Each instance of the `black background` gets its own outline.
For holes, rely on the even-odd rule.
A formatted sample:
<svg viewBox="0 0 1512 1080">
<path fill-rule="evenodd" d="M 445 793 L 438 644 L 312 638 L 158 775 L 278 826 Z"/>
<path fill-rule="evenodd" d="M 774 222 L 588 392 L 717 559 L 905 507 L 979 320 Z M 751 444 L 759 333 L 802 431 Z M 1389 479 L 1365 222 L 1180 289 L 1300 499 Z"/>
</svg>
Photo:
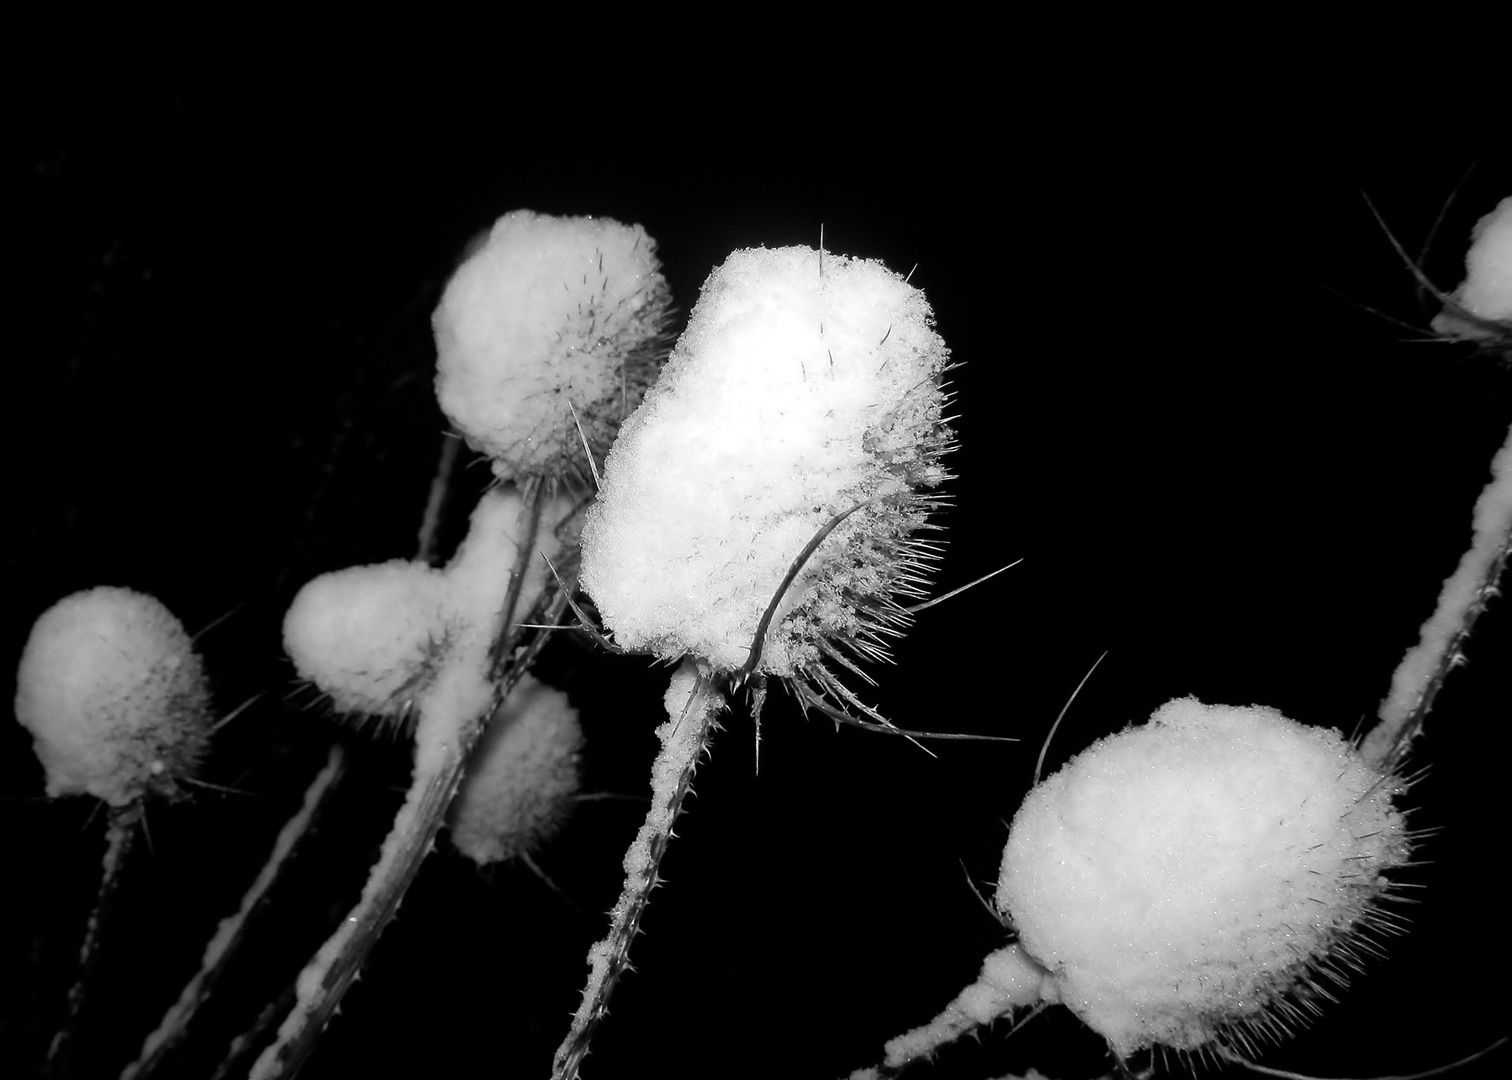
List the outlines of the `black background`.
<svg viewBox="0 0 1512 1080">
<path fill-rule="evenodd" d="M 200 640 L 223 709 L 266 695 L 221 732 L 202 778 L 237 790 L 149 810 L 151 849 L 138 848 L 85 1022 L 80 1075 L 113 1077 L 187 976 L 216 920 L 231 910 L 333 737 L 351 742 L 358 766 L 327 814 L 316 851 L 292 873 L 173 1076 L 206 1076 L 227 1040 L 294 972 L 354 896 L 406 776 L 401 741 L 337 725 L 296 681 L 278 646 L 281 610 L 302 581 L 327 569 L 409 555 L 445 424 L 430 395 L 430 312 L 464 244 L 506 210 L 605 215 L 647 227 L 684 313 L 708 271 L 736 247 L 804 243 L 883 260 L 924 288 L 955 359 L 960 435 L 942 590 L 1022 556 L 1022 566 L 923 615 L 871 697 L 902 726 L 1018 736 L 1020 744 L 906 742 L 803 719 L 779 693 L 768 704 L 756 777 L 751 723 L 738 703 L 701 772 L 635 953 L 584 1075 L 835 1077 L 878 1060 L 883 1041 L 933 1017 L 1006 938 L 967 882 L 990 893 L 1005 832 L 1051 722 L 1088 664 L 1111 651 L 1050 746 L 1050 766 L 1176 696 L 1275 707 L 1297 720 L 1350 730 L 1373 714 L 1390 674 L 1466 544 L 1470 508 L 1512 415 L 1512 370 L 1364 313 L 1352 299 L 1421 328 L 1433 316 L 1361 200 L 1362 190 L 1415 252 L 1458 181 L 1479 158 L 1427 256 L 1426 272 L 1444 287 L 1457 282 L 1469 227 L 1512 189 L 1504 163 L 1458 141 L 1424 152 L 1430 118 L 1360 89 L 1308 107 L 1117 92 L 1088 106 L 975 87 L 968 98 L 862 85 L 817 90 L 807 109 L 747 99 L 699 116 L 610 91 L 584 103 L 522 79 L 418 90 L 389 77 L 297 87 L 263 75 L 40 94 L 24 114 L 9 401 L 6 655 L 17 657 L 34 616 L 70 590 L 113 583 L 154 593 L 195 631 L 229 614 Z M 433 858 L 303 1076 L 543 1076 L 572 1009 L 641 803 L 588 801 L 538 860 L 563 896 L 518 865 L 483 876 L 444 849 Z M 1418 746 L 1414 824 L 1441 830 L 1424 845 L 1412 928 L 1317 1025 L 1264 1060 L 1323 1077 L 1405 1073 L 1452 1061 L 1494 1040 L 1505 1021 L 1506 903 L 1498 869 L 1506 825 L 1509 610 L 1492 608 Z M 0 1074 L 25 1075 L 57 1016 L 97 873 L 104 821 L 83 798 L 48 804 L 23 731 L 0 727 L 6 918 L 0 926 Z M 589 792 L 643 795 L 666 671 L 564 641 L 541 664 L 583 711 Z M 1097 1038 L 1056 1009 L 1007 1038 L 1005 1024 L 944 1054 L 918 1077 L 985 1077 L 1035 1067 L 1058 1079 L 1100 1075 L 1110 1064 Z M 458 515 L 488 474 L 466 471 Z"/>
</svg>

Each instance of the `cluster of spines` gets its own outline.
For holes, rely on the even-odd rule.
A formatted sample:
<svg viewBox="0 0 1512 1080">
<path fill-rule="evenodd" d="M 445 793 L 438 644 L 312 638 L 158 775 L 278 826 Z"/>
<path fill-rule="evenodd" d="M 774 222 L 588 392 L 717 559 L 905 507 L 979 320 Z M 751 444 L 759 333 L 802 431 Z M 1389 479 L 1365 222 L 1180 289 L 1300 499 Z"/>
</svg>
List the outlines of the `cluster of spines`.
<svg viewBox="0 0 1512 1080">
<path fill-rule="evenodd" d="M 1254 1060 L 1268 1048 L 1279 1045 L 1323 1016 L 1326 1005 L 1340 1000 L 1334 990 L 1346 990 L 1352 976 L 1364 973 L 1367 958 L 1385 958 L 1379 940 L 1406 932 L 1406 921 L 1384 905 L 1413 903 L 1399 891 L 1408 885 L 1387 877 L 1383 870 L 1398 870 L 1416 865 L 1410 860 L 1413 846 L 1433 830 L 1401 830 L 1386 843 L 1386 855 L 1369 868 L 1343 879 L 1338 887 L 1351 893 L 1346 914 L 1325 931 L 1323 946 L 1310 954 L 1294 947 L 1295 962 L 1273 973 L 1253 992 L 1251 1006 L 1233 1015 L 1204 1019 L 1192 1033 L 1192 1044 L 1180 1048 L 1157 1042 L 1155 1049 L 1165 1058 L 1172 1056 L 1192 1074 L 1200 1066 L 1220 1067 L 1237 1057 Z M 1384 787 L 1389 798 L 1408 789 L 1415 780 L 1389 772 L 1357 798 L 1357 804 L 1376 795 Z M 1366 841 L 1370 836 L 1356 836 L 1356 841 Z"/>
<path fill-rule="evenodd" d="M 806 709 L 811 707 L 838 719 L 854 720 L 853 709 L 886 726 L 892 725 L 852 691 L 826 661 L 870 683 L 874 682 L 860 664 L 892 662 L 890 641 L 902 637 L 912 624 L 914 607 L 927 601 L 935 567 L 942 556 L 943 543 L 919 534 L 944 528 L 930 518 L 950 501 L 934 488 L 954 477 L 941 462 L 958 444 L 944 412 L 954 397 L 932 378 L 915 389 L 893 415 L 910 406 L 915 416 L 884 445 L 869 438 L 863 443 L 894 490 L 875 494 L 826 542 L 826 556 L 812 587 L 788 618 L 786 627 L 795 639 L 813 641 L 812 648 L 798 654 L 795 675 L 786 680 L 789 690 Z M 867 501 L 867 492 L 853 494 L 857 503 Z"/>
<path fill-rule="evenodd" d="M 578 490 L 592 490 L 593 469 L 600 468 L 625 419 L 633 412 L 656 379 L 676 339 L 671 329 L 673 315 L 670 288 L 660 274 L 652 275 L 648 287 L 631 298 L 622 298 L 615 306 L 620 307 L 634 298 L 642 302 L 626 324 L 612 326 L 600 334 L 600 302 L 609 290 L 608 278 L 604 279 L 589 307 L 580 306 L 576 314 L 584 326 L 580 343 L 569 350 L 590 355 L 619 373 L 619 384 L 595 400 L 577 405 L 576 424 L 557 425 L 561 445 L 546 476 L 553 484 L 565 481 Z M 583 442 L 593 461 L 585 459 Z"/>
</svg>

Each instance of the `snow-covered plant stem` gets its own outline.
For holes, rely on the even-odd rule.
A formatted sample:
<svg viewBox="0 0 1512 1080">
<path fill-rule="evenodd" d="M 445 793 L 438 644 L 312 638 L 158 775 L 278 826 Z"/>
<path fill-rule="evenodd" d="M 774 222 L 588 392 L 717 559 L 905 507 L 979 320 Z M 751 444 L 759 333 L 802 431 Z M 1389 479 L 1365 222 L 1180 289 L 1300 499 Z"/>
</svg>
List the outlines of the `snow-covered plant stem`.
<svg viewBox="0 0 1512 1080">
<path fill-rule="evenodd" d="M 514 538 L 473 534 L 491 531 L 499 525 L 497 512 L 483 507 L 474 516 L 474 532 L 452 566 L 459 574 L 456 584 L 466 591 L 473 605 L 487 604 L 489 577 L 497 578 L 497 558 L 490 549 L 509 548 L 510 568 L 502 606 L 488 635 L 465 627 L 452 655 L 419 698 L 415 761 L 411 785 L 357 903 L 299 976 L 294 1008 L 251 1071 L 252 1080 L 295 1075 L 405 896 L 445 819 L 448 808 L 460 784 L 469 755 L 487 723 L 528 668 L 534 649 L 510 663 L 520 613 L 537 607 L 544 587 L 536 548 L 545 506 L 553 501 L 544 484 L 534 484 L 528 495 L 522 531 Z"/>
<path fill-rule="evenodd" d="M 1473 510 L 1472 541 L 1453 574 L 1445 581 L 1433 615 L 1421 626 L 1419 643 L 1409 650 L 1392 676 L 1390 692 L 1380 705 L 1378 722 L 1361 745 L 1365 759 L 1386 767 L 1399 762 L 1419 730 L 1447 673 L 1462 659 L 1461 648 L 1483 608 L 1493 595 L 1512 552 L 1512 427 L 1509 435 L 1491 463 L 1492 480 L 1479 497 Z M 1512 197 L 1508 197 L 1476 224 L 1467 258 L 1467 277 L 1435 322 L 1434 329 L 1446 337 L 1473 340 L 1490 353 L 1512 360 Z"/>
<path fill-rule="evenodd" d="M 123 868 L 141 824 L 142 803 L 134 802 L 126 806 L 111 808 L 97 896 L 79 951 L 77 974 L 68 994 L 66 1016 L 49 1045 L 45 1067 L 48 1076 L 66 1076 L 69 1066 L 69 1047 L 84 1001 L 88 980 L 98 954 L 103 931 L 114 908 L 114 900 L 119 891 Z"/>
<path fill-rule="evenodd" d="M 607 1010 L 608 999 L 620 975 L 629 967 L 628 953 L 651 893 L 659 882 L 658 870 L 692 781 L 695 767 L 706 749 L 714 727 L 714 715 L 725 705 L 707 666 L 689 658 L 677 671 L 665 696 L 668 719 L 656 730 L 661 746 L 651 770 L 652 807 L 624 858 L 625 879 L 622 892 L 612 912 L 609 934 L 589 950 L 590 975 L 569 1033 L 555 1054 L 552 1076 L 558 1080 L 575 1080 L 589 1047 L 593 1032 Z"/>
<path fill-rule="evenodd" d="M 299 810 L 283 825 L 264 865 L 243 896 L 237 910 L 222 920 L 203 952 L 200 969 L 187 982 L 154 1031 L 147 1036 L 137 1058 L 122 1073 L 121 1080 L 149 1076 L 188 1033 L 189 1025 L 212 991 L 246 935 L 248 923 L 270 893 L 285 865 L 298 849 L 329 795 L 337 790 L 347 771 L 348 757 L 341 743 L 332 743 L 326 763 L 308 783 Z M 446 436 L 441 442 L 438 464 L 432 480 L 417 539 L 417 561 L 426 562 L 433 557 L 441 513 L 461 445 L 458 439 Z"/>
<path fill-rule="evenodd" d="M 1473 538 L 1454 573 L 1444 582 L 1434 614 L 1421 626 L 1419 643 L 1407 653 L 1392 676 L 1391 691 L 1380 707 L 1378 722 L 1363 741 L 1361 751 L 1365 759 L 1380 767 L 1391 767 L 1400 762 L 1422 725 L 1446 676 L 1462 659 L 1462 647 L 1482 610 L 1498 590 L 1498 583 L 1512 554 L 1512 427 L 1491 464 L 1493 479 L 1478 498 L 1473 514 Z"/>
<path fill-rule="evenodd" d="M 242 942 L 251 916 L 268 895 L 282 870 L 309 829 L 328 793 L 335 788 L 344 774 L 347 757 L 341 744 L 333 744 L 324 765 L 307 787 L 300 808 L 283 826 L 263 867 L 244 895 L 236 911 L 222 920 L 204 950 L 199 971 L 186 984 L 155 1030 L 145 1039 L 139 1057 L 122 1072 L 120 1080 L 130 1080 L 150 1074 L 187 1033 L 190 1022 L 212 992 L 227 964 Z"/>
</svg>

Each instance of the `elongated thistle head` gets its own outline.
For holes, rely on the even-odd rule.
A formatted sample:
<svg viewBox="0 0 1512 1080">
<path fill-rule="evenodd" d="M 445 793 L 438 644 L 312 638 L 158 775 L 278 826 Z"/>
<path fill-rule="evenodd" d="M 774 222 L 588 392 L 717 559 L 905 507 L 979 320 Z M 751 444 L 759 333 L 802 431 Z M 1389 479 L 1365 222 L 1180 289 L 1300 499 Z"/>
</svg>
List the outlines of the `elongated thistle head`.
<svg viewBox="0 0 1512 1080">
<path fill-rule="evenodd" d="M 619 644 L 671 659 L 691 653 L 724 673 L 743 668 L 757 643 L 760 661 L 750 672 L 806 681 L 828 696 L 848 697 L 824 661 L 847 667 L 887 657 L 887 640 L 910 622 L 904 604 L 921 595 L 938 546 L 918 535 L 941 500 L 935 489 L 948 477 L 940 459 L 952 446 L 943 378 L 949 357 L 922 292 L 881 264 L 801 247 L 739 250 L 711 274 L 660 379 L 624 428 L 607 462 L 603 489 L 584 526 L 583 582 Z M 810 555 L 784 592 L 787 571 L 820 530 L 848 512 Z M 782 595 L 762 641 L 755 641 L 770 602 Z"/>
</svg>

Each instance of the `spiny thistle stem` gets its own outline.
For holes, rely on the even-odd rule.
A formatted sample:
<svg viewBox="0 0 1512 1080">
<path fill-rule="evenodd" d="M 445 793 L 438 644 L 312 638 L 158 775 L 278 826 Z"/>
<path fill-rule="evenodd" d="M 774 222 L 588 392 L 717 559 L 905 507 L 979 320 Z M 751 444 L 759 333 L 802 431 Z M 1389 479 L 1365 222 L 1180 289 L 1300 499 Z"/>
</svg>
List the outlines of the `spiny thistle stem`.
<svg viewBox="0 0 1512 1080">
<path fill-rule="evenodd" d="M 432 843 L 466 760 L 459 743 L 452 747 L 436 769 L 416 773 L 409 793 L 360 900 L 300 976 L 301 991 L 293 1011 L 280 1028 L 275 1043 L 262 1053 L 250 1074 L 251 1080 L 295 1076 L 388 923 L 392 920 Z"/>
<path fill-rule="evenodd" d="M 292 1004 L 295 998 L 295 987 L 291 984 L 264 1006 L 252 1024 L 231 1040 L 219 1064 L 207 1080 L 230 1080 L 234 1076 L 241 1077 L 243 1063 L 250 1055 L 254 1046 Z"/>
<path fill-rule="evenodd" d="M 77 977 L 69 991 L 66 1016 L 50 1044 L 44 1067 L 44 1075 L 51 1077 L 67 1076 L 70 1070 L 70 1045 L 80 1017 L 88 981 L 98 956 L 101 937 L 113 911 L 122 876 L 122 869 L 134 843 L 143 812 L 141 801 L 135 801 L 123 807 L 110 809 L 105 852 L 102 859 L 102 873 L 95 903 L 90 915 L 79 953 Z"/>
<path fill-rule="evenodd" d="M 484 728 L 532 662 L 545 636 L 539 634 L 517 662 L 508 662 L 518 632 L 516 610 L 521 600 L 525 570 L 535 558 L 546 485 L 537 484 L 531 494 L 527 536 L 522 538 L 493 643 L 488 650 L 488 674 L 492 689 L 487 709 L 460 721 L 453 737 L 444 739 L 439 754 L 424 755 L 418 752 L 411 787 L 358 902 L 300 975 L 295 1007 L 282 1024 L 275 1039 L 254 1064 L 248 1080 L 286 1080 L 296 1075 L 406 894 L 445 819 L 446 812 L 461 783 L 466 763 Z M 552 601 L 548 622 L 556 623 L 565 607 L 565 593 L 559 593 Z M 421 726 L 428 721 L 422 711 Z"/>
<path fill-rule="evenodd" d="M 709 672 L 687 660 L 675 676 L 666 698 L 669 718 L 657 731 L 662 745 L 652 769 L 652 802 L 645 820 L 624 859 L 626 875 L 621 895 L 612 912 L 609 934 L 589 950 L 589 978 L 569 1032 L 553 1058 L 553 1080 L 575 1080 L 590 1048 L 591 1038 L 607 1011 L 608 1000 L 620 975 L 629 967 L 628 953 L 651 895 L 659 880 L 659 869 L 698 762 L 708 746 L 715 726 L 712 718 L 723 702 Z"/>
</svg>

